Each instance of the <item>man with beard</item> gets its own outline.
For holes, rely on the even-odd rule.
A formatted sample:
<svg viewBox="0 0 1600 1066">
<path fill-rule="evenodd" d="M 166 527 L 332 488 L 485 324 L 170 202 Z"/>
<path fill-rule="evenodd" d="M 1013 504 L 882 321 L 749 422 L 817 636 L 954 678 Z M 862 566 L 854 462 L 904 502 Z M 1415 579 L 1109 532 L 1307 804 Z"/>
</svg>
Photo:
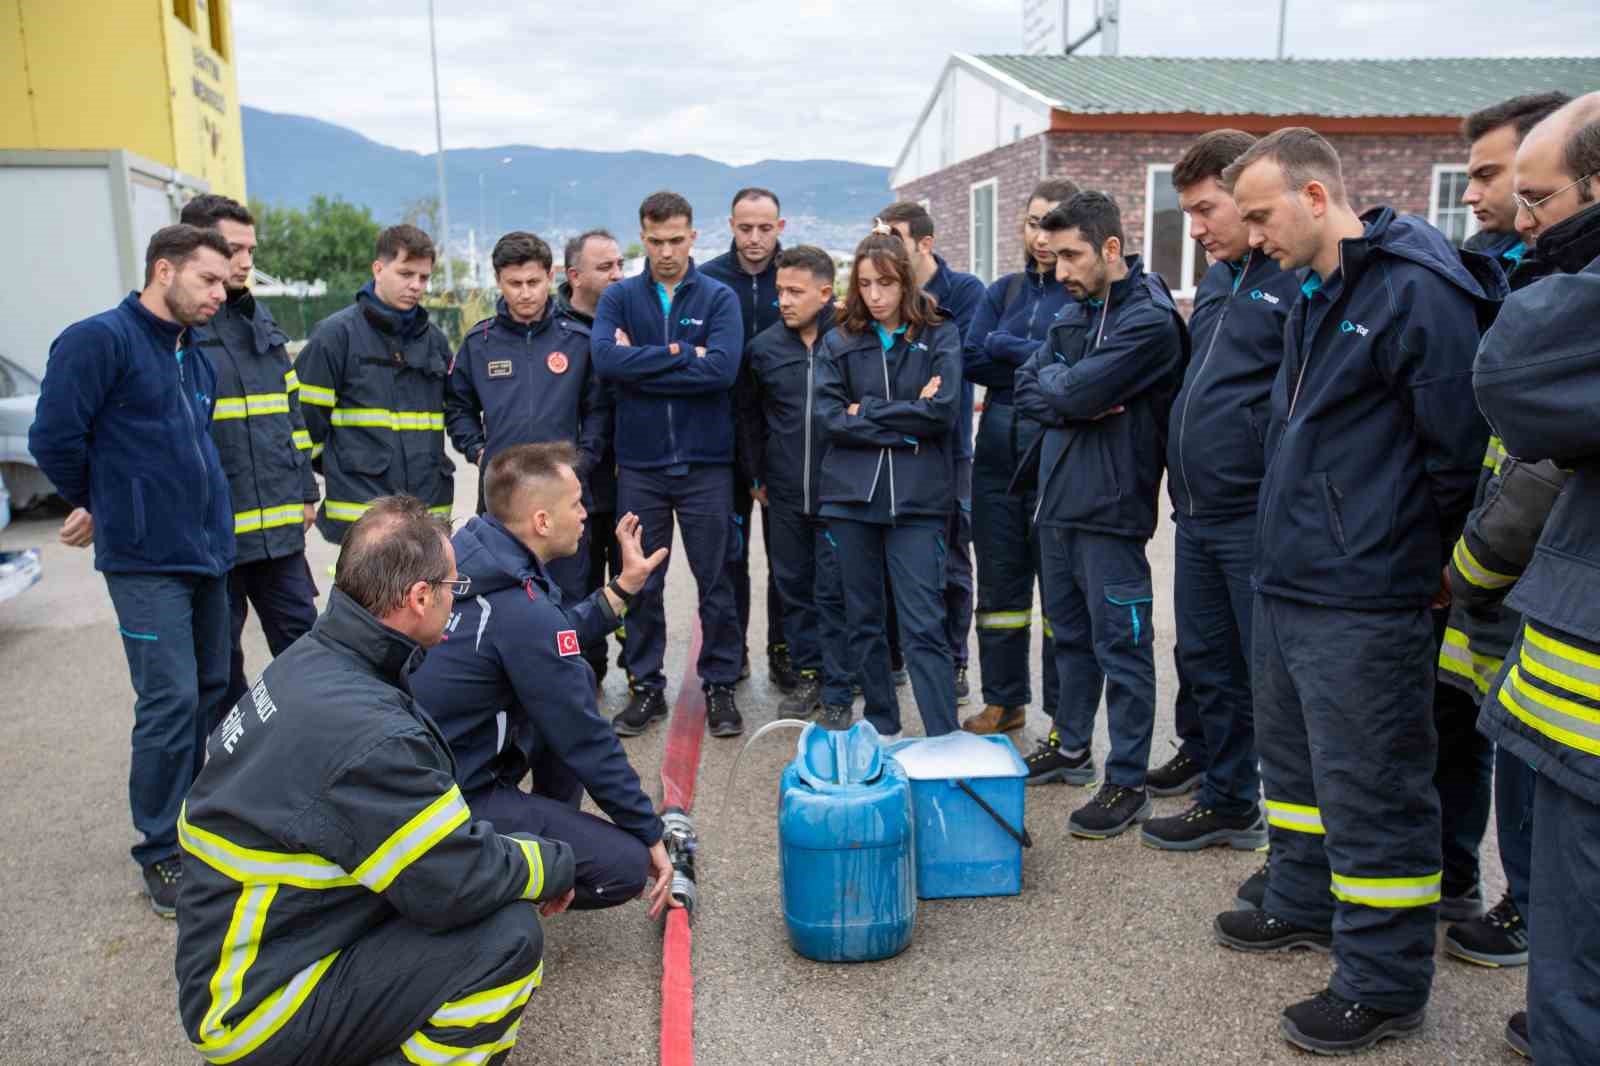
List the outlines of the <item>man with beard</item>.
<svg viewBox="0 0 1600 1066">
<path fill-rule="evenodd" d="M 68 327 L 52 345 L 28 445 L 40 468 L 73 509 L 60 530 L 62 542 L 75 548 L 95 544 L 95 567 L 105 575 L 136 694 L 129 793 L 133 822 L 144 839 L 132 849 L 156 914 L 173 917 L 182 873 L 176 827 L 183 798 L 202 767 L 207 728 L 228 681 L 228 616 L 226 576 L 236 558 L 228 484 L 210 432 L 217 375 L 192 330 L 210 320 L 224 301 L 231 249 L 220 233 L 180 224 L 159 229 L 147 247 L 145 289 L 128 295 L 119 306 Z"/>
</svg>

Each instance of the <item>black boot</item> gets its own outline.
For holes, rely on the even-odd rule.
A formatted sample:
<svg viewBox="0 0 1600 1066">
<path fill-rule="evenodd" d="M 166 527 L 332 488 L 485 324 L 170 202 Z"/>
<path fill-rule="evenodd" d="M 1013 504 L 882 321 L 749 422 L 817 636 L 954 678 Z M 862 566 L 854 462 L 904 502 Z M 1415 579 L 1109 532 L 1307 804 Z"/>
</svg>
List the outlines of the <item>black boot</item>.
<svg viewBox="0 0 1600 1066">
<path fill-rule="evenodd" d="M 661 690 L 633 688 L 627 706 L 612 719 L 613 731 L 620 736 L 629 737 L 642 734 L 655 719 L 667 717 L 668 709 Z"/>
<path fill-rule="evenodd" d="M 1384 1039 L 1409 1035 L 1422 1027 L 1426 1011 L 1422 1009 L 1406 1013 L 1390 1013 L 1345 999 L 1326 989 L 1313 997 L 1284 1009 L 1279 1026 L 1286 1039 L 1297 1047 L 1325 1055 L 1346 1055 L 1370 1048 Z"/>
</svg>

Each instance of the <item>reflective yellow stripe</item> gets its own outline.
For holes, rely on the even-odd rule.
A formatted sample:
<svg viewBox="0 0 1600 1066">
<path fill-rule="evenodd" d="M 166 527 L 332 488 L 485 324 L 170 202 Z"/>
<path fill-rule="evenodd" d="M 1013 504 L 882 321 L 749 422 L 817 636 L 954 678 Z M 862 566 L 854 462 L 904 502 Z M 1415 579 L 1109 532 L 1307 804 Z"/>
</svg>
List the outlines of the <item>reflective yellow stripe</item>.
<svg viewBox="0 0 1600 1066">
<path fill-rule="evenodd" d="M 304 504 L 297 503 L 234 513 L 234 530 L 236 535 L 297 524 L 303 520 L 304 512 Z"/>
<path fill-rule="evenodd" d="M 1491 435 L 1488 441 L 1482 465 L 1498 473 L 1508 455 L 1500 438 Z"/>
<path fill-rule="evenodd" d="M 308 431 L 304 430 L 296 430 L 292 432 L 292 439 L 295 446 L 298 450 L 309 450 L 313 448 L 313 443 Z"/>
<path fill-rule="evenodd" d="M 1042 616 L 1043 633 L 1046 638 L 1053 639 L 1054 633 L 1052 625 L 1048 618 Z"/>
<path fill-rule="evenodd" d="M 317 855 L 281 853 L 243 847 L 233 843 L 212 832 L 200 829 L 187 822 L 186 808 L 182 808 L 177 828 L 180 846 L 187 852 L 225 876 L 246 885 L 287 885 L 308 889 L 326 889 L 355 886 L 358 882 L 338 865 Z"/>
<path fill-rule="evenodd" d="M 1452 561 L 1460 573 L 1472 584 L 1484 589 L 1497 589 L 1506 587 L 1516 582 L 1516 576 L 1493 571 L 1479 563 L 1468 547 L 1466 540 L 1462 538 L 1457 541 L 1452 556 Z"/>
<path fill-rule="evenodd" d="M 323 454 L 324 448 L 324 444 L 320 443 L 313 443 L 311 447 L 311 455 L 313 459 L 318 458 Z"/>
<path fill-rule="evenodd" d="M 1325 834 L 1319 807 L 1279 802 L 1268 799 L 1263 801 L 1266 809 L 1268 823 L 1286 830 L 1314 834 Z"/>
<path fill-rule="evenodd" d="M 509 838 L 519 845 L 523 853 L 528 870 L 528 880 L 521 898 L 530 900 L 537 899 L 543 888 L 544 880 L 544 870 L 542 858 L 542 850 L 535 843 L 519 838 Z"/>
<path fill-rule="evenodd" d="M 387 428 L 393 431 L 442 431 L 444 427 L 443 411 L 394 411 L 382 409 L 335 408 L 330 419 L 334 426 Z"/>
<path fill-rule="evenodd" d="M 542 982 L 543 962 L 541 961 L 532 974 L 525 978 L 454 1001 L 444 1003 L 428 1020 L 428 1025 L 435 1028 L 458 1027 L 472 1027 L 499 1021 L 513 1010 L 523 1006 Z"/>
<path fill-rule="evenodd" d="M 213 413 L 214 420 L 225 420 L 276 414 L 286 414 L 289 410 L 287 393 L 273 393 L 269 394 L 253 394 L 241 397 L 218 398 Z"/>
<path fill-rule="evenodd" d="M 469 812 L 458 786 L 453 786 L 393 833 L 352 873 L 353 877 L 375 892 L 383 892 L 396 877 L 451 832 L 469 819 Z"/>
<path fill-rule="evenodd" d="M 285 391 L 291 393 L 300 389 L 300 383 L 296 372 L 292 368 L 284 374 Z"/>
<path fill-rule="evenodd" d="M 407 1061 L 425 1066 L 480 1066 L 496 1055 L 514 1046 L 518 1038 L 520 1019 L 497 1041 L 468 1048 L 457 1048 L 438 1043 L 420 1032 L 413 1034 L 400 1048 Z"/>
<path fill-rule="evenodd" d="M 346 501 L 330 500 L 324 500 L 324 509 L 327 517 L 334 520 L 352 522 L 360 518 L 371 505 L 370 503 L 358 503 Z M 428 508 L 429 514 L 447 518 L 451 517 L 452 509 L 450 505 L 435 505 Z"/>
<path fill-rule="evenodd" d="M 440 516 L 448 518 L 452 512 L 451 506 L 447 505 L 438 505 L 436 506 L 430 506 L 428 510 L 431 515 Z"/>
<path fill-rule="evenodd" d="M 244 975 L 255 960 L 269 908 L 278 888 L 275 883 L 242 886 L 222 943 L 219 961 L 209 983 L 211 1006 L 200 1023 L 199 1034 L 203 1044 L 226 1039 L 228 1032 L 221 1019 L 241 1000 Z"/>
<path fill-rule="evenodd" d="M 297 973 L 291 980 L 268 996 L 238 1024 L 215 1040 L 204 1040 L 194 1045 L 203 1058 L 218 1066 L 236 1061 L 254 1051 L 277 1031 L 297 1012 L 340 953 L 335 951 Z"/>
<path fill-rule="evenodd" d="M 1439 667 L 1446 672 L 1471 680 L 1480 693 L 1487 694 L 1502 665 L 1502 660 L 1473 651 L 1467 634 L 1455 628 L 1447 628 L 1438 661 Z"/>
<path fill-rule="evenodd" d="M 1427 876 L 1388 878 L 1348 877 L 1335 873 L 1331 873 L 1331 892 L 1337 898 L 1345 902 L 1384 908 L 1402 908 L 1424 906 L 1438 902 L 1441 897 L 1442 873 L 1437 872 Z"/>
<path fill-rule="evenodd" d="M 1524 724 L 1559 743 L 1590 755 L 1600 756 L 1600 710 L 1548 693 L 1529 683 L 1522 675 L 1521 668 L 1525 660 L 1513 666 L 1499 690 L 1498 698 L 1503 707 Z"/>
<path fill-rule="evenodd" d="M 1600 656 L 1559 640 L 1537 629 L 1531 624 L 1525 624 L 1521 661 L 1527 672 L 1557 687 L 1594 700 L 1600 700 Z"/>
<path fill-rule="evenodd" d="M 313 385 L 301 383 L 299 389 L 302 403 L 323 407 L 334 408 L 338 399 L 334 390 Z"/>
<path fill-rule="evenodd" d="M 979 612 L 976 616 L 976 624 L 978 629 L 1025 629 L 1031 627 L 1032 615 L 1031 610 L 1015 611 Z"/>
</svg>

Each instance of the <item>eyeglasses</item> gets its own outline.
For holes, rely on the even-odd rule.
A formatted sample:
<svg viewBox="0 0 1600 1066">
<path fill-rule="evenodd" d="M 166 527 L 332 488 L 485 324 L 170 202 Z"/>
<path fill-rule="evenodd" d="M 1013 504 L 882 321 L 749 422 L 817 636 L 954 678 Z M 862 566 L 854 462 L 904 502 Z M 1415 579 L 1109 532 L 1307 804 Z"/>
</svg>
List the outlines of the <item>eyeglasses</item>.
<svg viewBox="0 0 1600 1066">
<path fill-rule="evenodd" d="M 458 597 L 466 595 L 470 588 L 470 577 L 459 577 L 455 579 L 442 579 L 430 581 L 427 584 L 449 587 L 453 594 Z"/>
<path fill-rule="evenodd" d="M 1534 213 L 1538 207 L 1564 192 L 1589 180 L 1598 172 L 1592 172 L 1535 201 L 1530 201 L 1518 192 L 1513 194 L 1515 200 L 1519 207 L 1528 212 L 1530 218 L 1535 218 Z"/>
</svg>

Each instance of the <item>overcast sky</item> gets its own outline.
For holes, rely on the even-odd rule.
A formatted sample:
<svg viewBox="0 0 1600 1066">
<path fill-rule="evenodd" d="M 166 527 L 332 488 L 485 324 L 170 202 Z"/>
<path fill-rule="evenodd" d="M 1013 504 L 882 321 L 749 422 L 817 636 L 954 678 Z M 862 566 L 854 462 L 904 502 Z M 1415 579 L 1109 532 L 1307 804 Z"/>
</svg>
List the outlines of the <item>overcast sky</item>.
<svg viewBox="0 0 1600 1066">
<path fill-rule="evenodd" d="M 836 158 L 892 164 L 950 52 L 1020 52 L 1022 0 L 782 0 L 767 2 L 656 0 L 637 2 L 438 0 L 439 59 L 446 148 L 508 144 L 695 153 L 738 165 L 766 158 Z M 429 152 L 435 147 L 425 0 L 235 0 L 235 34 L 241 101 L 264 109 L 320 117 L 394 146 Z M 1600 55 L 1600 20 L 1593 0 L 1289 0 L 1286 53 L 1303 58 L 1499 55 Z M 1276 40 L 1277 0 L 1122 0 L 1121 54 L 1272 56 Z M 1094 0 L 1072 0 L 1073 36 L 1091 19 Z"/>
</svg>

